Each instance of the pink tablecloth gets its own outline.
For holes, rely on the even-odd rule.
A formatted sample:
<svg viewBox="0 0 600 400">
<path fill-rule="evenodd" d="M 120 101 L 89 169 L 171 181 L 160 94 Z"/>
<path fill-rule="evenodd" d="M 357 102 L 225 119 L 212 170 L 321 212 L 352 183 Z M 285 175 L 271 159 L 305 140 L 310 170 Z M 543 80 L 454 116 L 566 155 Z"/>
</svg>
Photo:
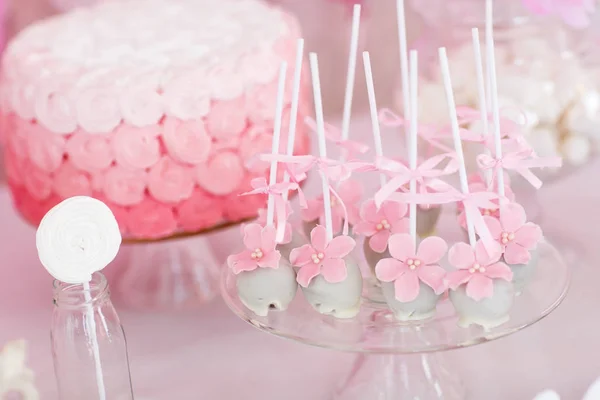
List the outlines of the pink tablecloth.
<svg viewBox="0 0 600 400">
<path fill-rule="evenodd" d="M 352 356 L 293 343 L 259 332 L 237 319 L 218 299 L 213 305 L 195 312 L 172 314 L 139 313 L 121 309 L 120 313 L 128 336 L 133 379 L 137 397 L 158 400 L 282 400 L 326 400 L 328 391 L 349 366 Z M 600 200 L 600 187 L 588 183 L 600 172 L 600 160 L 562 181 L 548 185 L 539 193 L 544 212 L 543 225 L 548 235 L 581 261 L 573 264 L 574 276 L 570 293 L 562 306 L 542 322 L 513 336 L 488 344 L 452 352 L 451 356 L 458 362 L 470 388 L 471 398 L 477 400 L 530 400 L 537 391 L 550 387 L 560 391 L 565 400 L 579 400 L 585 389 L 600 373 L 600 344 L 598 340 L 600 296 L 600 247 L 597 241 L 600 216 L 596 210 Z M 31 365 L 37 373 L 37 381 L 44 399 L 56 399 L 49 339 L 49 324 L 52 307 L 50 279 L 36 260 L 34 230 L 23 223 L 12 210 L 6 188 L 0 184 L 0 333 L 0 343 L 20 337 L 28 338 L 31 348 Z M 357 131 L 368 132 L 368 122 L 362 119 L 355 127 Z"/>
</svg>

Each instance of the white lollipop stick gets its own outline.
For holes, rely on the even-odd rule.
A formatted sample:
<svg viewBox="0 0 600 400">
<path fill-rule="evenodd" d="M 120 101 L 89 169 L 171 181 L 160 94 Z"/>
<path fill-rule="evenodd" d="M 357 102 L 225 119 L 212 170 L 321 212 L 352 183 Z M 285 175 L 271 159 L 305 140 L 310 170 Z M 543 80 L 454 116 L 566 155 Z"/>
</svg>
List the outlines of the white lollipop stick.
<svg viewBox="0 0 600 400">
<path fill-rule="evenodd" d="M 410 100 L 409 91 L 408 58 L 406 25 L 405 14 L 405 7 L 404 0 L 397 0 L 397 19 L 399 40 L 401 73 L 404 118 L 408 118 L 410 113 L 409 104 Z M 408 141 L 409 132 L 408 128 L 405 125 L 405 135 Z"/>
<path fill-rule="evenodd" d="M 493 0 L 486 0 L 485 7 L 485 25 L 486 47 L 486 55 L 489 50 L 491 44 L 489 39 L 493 37 Z M 491 91 L 491 66 L 486 56 L 486 93 L 487 109 L 488 113 L 491 112 L 492 102 Z"/>
<path fill-rule="evenodd" d="M 374 146 L 377 159 L 383 157 L 383 152 L 380 127 L 375 93 L 373 76 L 369 52 L 365 51 L 363 54 L 363 61 L 366 79 L 367 88 L 370 112 L 372 127 L 374 138 Z M 380 183 L 382 187 L 386 182 L 386 177 L 384 173 L 380 173 Z"/>
<path fill-rule="evenodd" d="M 106 394 L 93 309 L 91 304 L 92 298 L 89 283 L 92 279 L 92 274 L 103 269 L 116 257 L 122 240 L 117 221 L 108 207 L 97 199 L 81 196 L 67 199 L 50 210 L 41 221 L 36 234 L 36 245 L 41 263 L 54 278 L 60 281 L 72 284 L 82 284 L 85 301 L 87 305 L 86 316 L 86 323 L 95 364 L 95 373 L 99 399 L 106 400 Z"/>
<path fill-rule="evenodd" d="M 325 128 L 324 121 L 322 99 L 319 73 L 318 60 L 316 53 L 310 53 L 309 58 L 312 78 L 312 82 L 314 98 L 319 150 L 319 154 L 322 159 L 327 158 L 326 147 Z M 331 209 L 331 202 L 328 177 L 322 172 L 321 174 L 324 207 L 325 225 L 328 241 L 333 240 L 332 214 Z"/>
<path fill-rule="evenodd" d="M 487 34 L 486 41 L 488 46 L 486 50 L 487 56 L 487 64 L 489 65 L 490 73 L 491 92 L 494 133 L 495 155 L 497 160 L 502 159 L 502 149 L 500 123 L 499 105 L 498 99 L 497 78 L 495 60 L 495 48 L 493 35 L 492 6 L 491 0 L 487 0 L 486 5 L 486 30 Z M 504 177 L 503 169 L 500 165 L 497 169 L 497 177 L 498 193 L 501 198 L 505 196 Z"/>
<path fill-rule="evenodd" d="M 409 158 L 409 166 L 412 171 L 417 170 L 418 146 L 418 138 L 417 134 L 418 126 L 418 109 L 417 105 L 418 93 L 418 52 L 413 49 L 410 53 L 410 123 Z M 410 232 L 416 247 L 417 235 L 417 206 L 415 202 L 410 202 L 409 207 L 409 214 Z M 417 192 L 417 182 L 414 178 L 410 180 L 410 193 L 414 196 Z"/>
<path fill-rule="evenodd" d="M 293 89 L 292 96 L 291 108 L 289 125 L 288 138 L 286 153 L 289 156 L 293 155 L 294 149 L 299 101 L 299 96 L 301 84 L 301 77 L 304 49 L 304 39 L 298 39 L 294 73 Z M 290 177 L 287 171 L 284 172 L 284 182 L 287 183 L 290 181 Z M 285 201 L 288 201 L 289 192 L 286 190 L 283 195 Z"/>
<path fill-rule="evenodd" d="M 352 107 L 353 95 L 355 80 L 358 45 L 360 28 L 361 12 L 361 4 L 355 4 L 353 10 L 353 16 L 349 54 L 347 74 L 345 93 L 343 114 L 341 136 L 342 134 L 342 140 L 347 140 L 349 137 L 349 131 Z"/>
<path fill-rule="evenodd" d="M 479 32 L 478 28 L 472 28 L 472 37 L 475 60 L 477 83 L 479 102 L 480 113 L 483 131 L 483 137 L 487 138 L 489 134 L 488 107 L 486 96 L 485 79 L 483 69 L 483 61 L 480 42 Z M 487 182 L 490 183 L 492 176 L 492 172 L 486 169 L 484 172 Z M 485 152 L 490 155 L 491 151 L 485 146 Z"/>
<path fill-rule="evenodd" d="M 439 50 L 439 55 L 442 75 L 449 109 L 454 146 L 457 156 L 459 164 L 459 173 L 461 189 L 464 195 L 469 193 L 468 181 L 459 127 L 456 111 L 456 106 L 452 88 L 451 79 L 446 49 L 442 47 Z M 471 246 L 475 246 L 476 238 L 471 216 L 468 208 L 465 208 L 466 217 L 469 239 Z"/>
<path fill-rule="evenodd" d="M 287 66 L 287 62 L 283 61 L 280 67 L 277 96 L 276 101 L 276 105 L 272 146 L 272 154 L 275 155 L 279 153 L 282 119 L 285 84 Z M 273 194 L 268 194 L 268 200 L 266 225 L 271 227 L 274 223 L 274 217 L 275 209 L 274 211 L 275 199 Z M 271 163 L 270 169 L 269 186 L 276 184 L 277 176 L 277 171 L 278 163 L 274 159 Z M 284 221 L 278 221 L 278 223 L 284 223 Z"/>
</svg>

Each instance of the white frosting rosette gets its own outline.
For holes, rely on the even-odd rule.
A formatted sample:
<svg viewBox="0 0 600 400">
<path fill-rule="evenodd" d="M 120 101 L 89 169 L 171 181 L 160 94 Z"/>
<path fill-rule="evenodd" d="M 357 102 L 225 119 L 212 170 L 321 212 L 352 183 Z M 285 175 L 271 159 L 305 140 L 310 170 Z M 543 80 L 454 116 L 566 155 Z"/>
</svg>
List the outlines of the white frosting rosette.
<svg viewBox="0 0 600 400">
<path fill-rule="evenodd" d="M 67 283 L 75 284 L 89 282 L 92 278 L 92 274 L 103 269 L 115 258 L 119 250 L 121 242 L 121 236 L 118 224 L 110 209 L 100 201 L 89 197 L 77 196 L 63 201 L 48 212 L 42 220 L 37 231 L 36 244 L 40 261 L 49 273 L 58 280 Z"/>
</svg>

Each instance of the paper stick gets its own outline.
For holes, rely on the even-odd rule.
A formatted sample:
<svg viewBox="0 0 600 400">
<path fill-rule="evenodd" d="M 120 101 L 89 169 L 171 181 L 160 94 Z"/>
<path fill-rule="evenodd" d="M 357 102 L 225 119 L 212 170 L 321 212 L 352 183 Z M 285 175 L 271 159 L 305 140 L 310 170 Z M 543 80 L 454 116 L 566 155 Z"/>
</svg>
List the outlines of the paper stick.
<svg viewBox="0 0 600 400">
<path fill-rule="evenodd" d="M 319 155 L 324 160 L 327 156 L 326 147 L 325 126 L 324 121 L 321 88 L 319 73 L 318 60 L 316 53 L 310 53 L 309 57 L 312 79 L 313 92 L 314 98 L 319 150 Z M 331 201 L 328 177 L 321 171 L 322 188 L 324 207 L 325 225 L 328 241 L 333 240 L 332 214 L 331 209 Z"/>
<path fill-rule="evenodd" d="M 490 80 L 491 86 L 490 90 L 491 94 L 494 131 L 495 156 L 497 160 L 502 159 L 502 149 L 500 123 L 500 119 L 498 99 L 497 78 L 495 60 L 495 48 L 493 34 L 493 25 L 492 0 L 486 0 L 486 23 L 487 63 L 490 67 Z M 498 186 L 497 190 L 501 200 L 505 196 L 504 177 L 503 167 L 499 166 L 496 170 L 497 175 L 496 180 Z"/>
<path fill-rule="evenodd" d="M 298 39 L 295 64 L 294 75 L 292 98 L 287 144 L 286 154 L 289 156 L 293 155 L 294 149 L 296 130 L 299 102 L 299 96 L 301 84 L 301 76 L 304 52 L 304 39 Z M 290 181 L 290 177 L 287 171 L 284 172 L 284 182 L 287 183 Z M 284 201 L 288 201 L 289 192 L 286 190 L 283 194 Z"/>
<path fill-rule="evenodd" d="M 86 305 L 86 311 L 85 318 L 88 326 L 87 326 L 95 367 L 96 382 L 98 389 L 98 394 L 99 400 L 106 400 L 106 389 L 104 383 L 103 371 L 101 363 L 99 345 L 97 337 L 97 330 L 92 303 L 91 291 L 89 282 L 83 282 L 83 292 Z"/>
<path fill-rule="evenodd" d="M 272 154 L 275 155 L 279 153 L 282 119 L 285 84 L 287 67 L 287 62 L 282 62 L 280 67 L 278 89 L 276 101 L 276 105 L 273 136 L 272 143 Z M 273 194 L 268 194 L 268 200 L 266 226 L 272 226 L 274 223 L 274 205 L 275 199 Z M 278 165 L 277 161 L 271 161 L 269 183 L 270 186 L 276 184 L 277 176 L 277 169 Z M 284 223 L 284 221 L 278 221 L 278 223 Z"/>
<path fill-rule="evenodd" d="M 410 123 L 409 158 L 409 166 L 412 171 L 417 170 L 418 148 L 417 126 L 418 118 L 418 109 L 417 105 L 418 93 L 418 52 L 413 49 L 410 53 L 410 67 L 409 71 L 410 75 Z M 416 247 L 417 235 L 417 204 L 414 202 L 409 202 L 409 214 L 410 232 Z M 410 193 L 414 196 L 417 192 L 417 182 L 414 178 L 410 180 Z"/>
<path fill-rule="evenodd" d="M 493 0 L 486 0 L 485 7 L 485 25 L 486 47 L 486 54 L 490 47 L 489 39 L 493 37 Z M 492 105 L 491 91 L 491 67 L 486 55 L 486 77 L 485 81 L 486 85 L 486 92 L 487 112 L 490 113 Z"/>
<path fill-rule="evenodd" d="M 401 79 L 402 84 L 403 108 L 404 118 L 407 119 L 410 113 L 409 104 L 410 100 L 409 93 L 408 59 L 407 46 L 407 39 L 405 15 L 405 7 L 404 0 L 397 0 L 397 19 L 400 51 Z M 409 128 L 405 126 L 405 136 L 408 142 Z"/>
<path fill-rule="evenodd" d="M 452 86 L 448 60 L 445 47 L 439 48 L 439 56 L 443 80 L 449 109 L 453 139 L 455 149 L 459 164 L 459 172 L 461 191 L 465 194 L 469 194 L 469 189 L 467 176 L 458 120 L 456 112 L 456 106 Z M 476 239 L 472 218 L 467 208 L 465 208 L 466 217 L 469 239 L 471 246 L 475 247 Z"/>
<path fill-rule="evenodd" d="M 380 127 L 374 84 L 370 57 L 369 52 L 365 51 L 363 54 L 363 61 L 365 73 L 367 88 L 370 112 L 372 127 L 374 138 L 374 146 L 377 159 L 383 157 L 383 152 Z M 386 182 L 386 177 L 384 173 L 380 173 L 380 185 L 383 186 Z"/>
<path fill-rule="evenodd" d="M 357 55 L 359 39 L 361 12 L 361 4 L 355 4 L 353 10 L 353 16 L 349 54 L 347 74 L 345 93 L 343 114 L 341 135 L 343 140 L 348 140 L 353 98 L 356 70 Z"/>
<path fill-rule="evenodd" d="M 483 136 L 486 140 L 489 134 L 488 106 L 486 96 L 487 96 L 486 89 L 485 78 L 483 70 L 483 61 L 480 42 L 479 32 L 479 28 L 472 28 L 472 34 L 473 46 L 475 58 L 476 73 L 480 112 L 483 131 Z M 492 173 L 489 169 L 484 171 L 486 180 L 489 184 L 492 180 Z M 492 155 L 490 151 L 484 143 L 485 153 Z"/>
</svg>

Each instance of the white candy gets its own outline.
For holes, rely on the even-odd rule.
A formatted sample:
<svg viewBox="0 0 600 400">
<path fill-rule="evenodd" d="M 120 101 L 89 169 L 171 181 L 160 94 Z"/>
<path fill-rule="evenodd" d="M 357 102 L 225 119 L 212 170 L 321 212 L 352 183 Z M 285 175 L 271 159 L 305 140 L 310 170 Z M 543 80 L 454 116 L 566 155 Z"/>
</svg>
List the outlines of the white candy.
<svg viewBox="0 0 600 400">
<path fill-rule="evenodd" d="M 578 166 L 585 164 L 590 158 L 591 154 L 591 146 L 589 141 L 586 137 L 578 135 L 574 135 L 567 138 L 564 142 L 562 146 L 562 151 L 565 158 L 567 162 L 573 165 Z"/>
<path fill-rule="evenodd" d="M 551 157 L 559 155 L 558 146 L 558 134 L 556 131 L 544 128 L 537 128 L 539 129 L 534 129 L 527 134 L 527 140 L 530 145 L 534 148 L 538 156 L 543 157 Z"/>
<path fill-rule="evenodd" d="M 72 284 L 85 283 L 90 281 L 94 272 L 101 270 L 114 260 L 119 250 L 122 239 L 117 221 L 108 206 L 98 200 L 83 195 L 65 200 L 50 210 L 41 221 L 36 236 L 36 244 L 40 261 L 49 273 L 56 279 L 63 282 Z"/>
</svg>

